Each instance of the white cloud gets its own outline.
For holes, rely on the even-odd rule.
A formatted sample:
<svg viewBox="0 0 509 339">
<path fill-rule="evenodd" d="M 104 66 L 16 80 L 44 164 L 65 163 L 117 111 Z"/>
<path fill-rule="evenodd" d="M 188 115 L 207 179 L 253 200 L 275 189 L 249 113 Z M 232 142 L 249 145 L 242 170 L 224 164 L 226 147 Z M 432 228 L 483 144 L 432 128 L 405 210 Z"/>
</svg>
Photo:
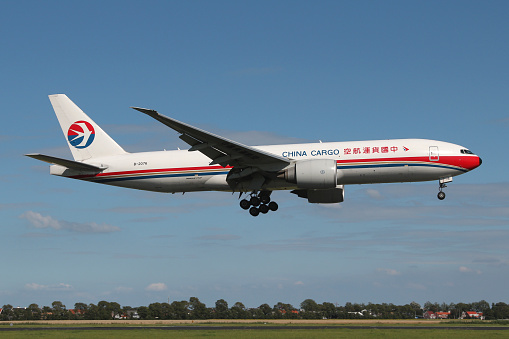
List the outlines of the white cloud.
<svg viewBox="0 0 509 339">
<path fill-rule="evenodd" d="M 98 224 L 94 222 L 85 223 L 73 222 L 64 221 L 55 219 L 50 216 L 44 216 L 39 213 L 31 211 L 27 211 L 19 217 L 29 220 L 28 221 L 33 227 L 41 229 L 46 228 L 51 228 L 57 230 L 66 230 L 75 232 L 86 233 L 106 233 L 120 231 L 119 227 L 106 224 Z"/>
<path fill-rule="evenodd" d="M 295 285 L 298 286 L 302 286 L 305 284 L 301 281 L 297 281 L 293 284 Z"/>
<path fill-rule="evenodd" d="M 116 291 L 114 292 L 123 293 L 128 293 L 133 291 L 133 288 L 129 287 L 121 286 L 119 286 L 114 289 Z"/>
<path fill-rule="evenodd" d="M 381 193 L 377 190 L 373 189 L 367 189 L 366 191 L 367 195 L 371 197 L 372 198 L 377 199 L 381 199 L 382 197 Z"/>
<path fill-rule="evenodd" d="M 60 291 L 65 290 L 69 290 L 73 289 L 72 285 L 63 283 L 61 283 L 53 285 L 43 285 L 35 283 L 28 283 L 24 285 L 27 290 L 41 291 L 59 290 Z"/>
<path fill-rule="evenodd" d="M 380 272 L 385 273 L 385 274 L 393 276 L 400 275 L 401 273 L 394 269 L 384 268 L 377 268 L 377 271 Z"/>
<path fill-rule="evenodd" d="M 162 283 L 153 283 L 149 285 L 146 288 L 147 291 L 162 291 L 167 290 L 167 288 L 166 284 Z"/>
<path fill-rule="evenodd" d="M 473 273 L 480 274 L 483 273 L 479 270 L 475 270 L 464 266 L 460 266 L 459 269 L 460 272 L 465 273 Z"/>
</svg>

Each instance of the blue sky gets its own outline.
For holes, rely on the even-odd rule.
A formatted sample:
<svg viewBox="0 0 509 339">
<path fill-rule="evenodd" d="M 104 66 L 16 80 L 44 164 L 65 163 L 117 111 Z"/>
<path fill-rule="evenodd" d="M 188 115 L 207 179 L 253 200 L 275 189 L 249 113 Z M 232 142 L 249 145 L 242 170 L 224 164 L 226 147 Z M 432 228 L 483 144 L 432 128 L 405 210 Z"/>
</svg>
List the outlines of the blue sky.
<svg viewBox="0 0 509 339">
<path fill-rule="evenodd" d="M 0 305 L 28 306 L 32 301 L 42 306 L 59 299 L 71 309 L 75 302 L 96 303 L 102 299 L 132 306 L 197 297 L 209 306 L 222 297 L 232 305 L 238 300 L 250 307 L 281 301 L 297 306 L 307 297 L 319 302 L 436 302 L 505 301 L 509 269 L 509 183 L 505 170 L 509 165 L 504 149 L 508 146 L 509 4 L 505 1 L 319 1 L 185 1 L 4 1 L 0 12 L 2 115 L 0 130 L 1 156 L 0 240 L 4 258 L 1 262 Z M 347 186 L 345 203 L 333 206 L 313 205 L 286 192 L 274 193 L 281 210 L 255 219 L 238 207 L 237 197 L 226 193 L 162 194 L 122 189 L 50 176 L 47 165 L 21 155 L 34 152 L 72 158 L 46 95 L 65 92 L 128 152 L 184 148 L 176 133 L 128 106 L 150 107 L 175 118 L 250 145 L 274 143 L 405 138 L 427 138 L 452 142 L 468 147 L 482 157 L 484 165 L 472 172 L 454 179 L 443 202 L 436 199 L 438 183 Z"/>
</svg>

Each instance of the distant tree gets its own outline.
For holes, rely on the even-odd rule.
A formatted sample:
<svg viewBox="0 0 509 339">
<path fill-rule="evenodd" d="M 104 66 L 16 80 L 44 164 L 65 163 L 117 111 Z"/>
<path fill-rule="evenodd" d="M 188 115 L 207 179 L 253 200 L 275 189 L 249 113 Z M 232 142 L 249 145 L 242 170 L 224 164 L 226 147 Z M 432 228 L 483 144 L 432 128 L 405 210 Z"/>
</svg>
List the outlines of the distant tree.
<svg viewBox="0 0 509 339">
<path fill-rule="evenodd" d="M 164 302 L 165 303 L 161 303 L 162 313 L 162 319 L 171 319 L 172 310 L 172 306 L 168 303 Z"/>
<path fill-rule="evenodd" d="M 92 303 L 87 306 L 87 310 L 84 316 L 84 319 L 91 320 L 96 320 L 101 319 L 99 316 L 99 310 L 98 306 Z"/>
<path fill-rule="evenodd" d="M 430 301 L 426 301 L 423 307 L 425 311 L 428 311 L 435 312 L 439 311 L 440 307 L 438 303 L 431 303 Z"/>
<path fill-rule="evenodd" d="M 99 301 L 97 305 L 98 314 L 97 315 L 98 319 L 104 320 L 108 320 L 113 318 L 115 314 L 119 312 L 120 310 L 120 306 L 119 304 L 114 302 L 112 303 L 102 300 L 104 301 Z"/>
<path fill-rule="evenodd" d="M 88 308 L 87 304 L 79 302 L 77 302 L 76 304 L 75 302 L 74 308 L 75 310 L 79 310 L 80 311 L 85 312 Z"/>
<path fill-rule="evenodd" d="M 420 304 L 414 301 L 413 301 L 409 304 L 412 309 L 413 311 L 414 309 L 414 316 L 422 316 L 423 314 L 422 309 Z"/>
<path fill-rule="evenodd" d="M 320 318 L 320 306 L 312 299 L 305 299 L 300 305 L 301 310 L 303 311 L 302 313 L 302 317 L 306 319 L 316 319 Z"/>
<path fill-rule="evenodd" d="M 37 304 L 33 303 L 29 305 L 26 311 L 27 314 L 26 319 L 29 320 L 40 320 L 41 318 L 41 310 Z"/>
<path fill-rule="evenodd" d="M 149 318 L 158 319 L 162 319 L 164 318 L 162 304 L 157 302 L 158 303 L 152 303 L 148 306 L 149 312 Z"/>
<path fill-rule="evenodd" d="M 453 312 L 451 312 L 451 314 L 454 313 L 454 318 L 459 318 L 462 316 L 463 312 L 470 311 L 470 305 L 465 303 L 457 303 L 454 308 Z"/>
<path fill-rule="evenodd" d="M 41 318 L 45 320 L 52 320 L 53 318 L 53 311 L 51 307 L 47 306 L 43 306 L 42 309 L 42 314 Z"/>
<path fill-rule="evenodd" d="M 250 308 L 246 310 L 247 315 L 246 318 L 249 319 L 266 319 L 264 316 L 263 312 L 258 308 Z"/>
<path fill-rule="evenodd" d="M 119 303 L 115 302 L 109 302 L 108 307 L 108 309 L 111 313 L 111 317 L 114 318 L 116 314 L 117 315 L 121 313 L 121 306 Z"/>
<path fill-rule="evenodd" d="M 175 301 L 171 303 L 171 308 L 173 312 L 171 319 L 180 320 L 184 320 L 189 318 L 190 311 L 188 307 L 188 302 L 186 301 Z"/>
<path fill-rule="evenodd" d="M 13 318 L 13 313 L 12 308 L 13 310 L 13 306 L 9 304 L 5 304 L 7 305 L 3 305 L 2 310 L 1 319 L 4 320 L 12 320 Z"/>
<path fill-rule="evenodd" d="M 331 319 L 337 319 L 338 317 L 338 312 L 337 307 L 333 304 L 329 302 L 323 302 L 321 306 L 321 314 L 322 318 Z"/>
<path fill-rule="evenodd" d="M 273 318 L 273 311 L 271 307 L 267 304 L 266 303 L 259 306 L 259 310 L 260 310 L 263 316 L 261 316 L 265 319 L 269 319 Z"/>
<path fill-rule="evenodd" d="M 61 301 L 54 301 L 52 304 L 53 319 L 57 319 L 59 320 L 64 319 L 68 319 L 68 317 L 66 307 Z"/>
<path fill-rule="evenodd" d="M 484 300 L 480 300 L 482 301 L 471 303 L 471 310 L 477 312 L 482 312 L 483 314 L 487 311 L 490 310 L 490 306 L 488 302 Z"/>
<path fill-rule="evenodd" d="M 439 311 L 444 312 L 448 312 L 453 308 L 451 304 L 448 304 L 444 302 L 441 305 L 440 303 Z"/>
<path fill-rule="evenodd" d="M 230 314 L 228 306 L 228 304 L 224 299 L 220 299 L 216 301 L 215 306 L 215 313 L 214 318 L 221 319 L 226 319 L 230 318 Z"/>
<path fill-rule="evenodd" d="M 295 309 L 291 304 L 287 304 L 280 302 L 278 302 L 273 308 L 275 314 L 279 313 L 280 314 L 279 318 L 289 318 L 287 319 L 297 318 L 297 314 L 294 313 Z"/>
<path fill-rule="evenodd" d="M 210 318 L 208 310 L 205 304 L 201 302 L 200 301 L 197 297 L 191 297 L 189 301 L 189 309 L 191 313 L 191 318 L 194 319 L 206 319 Z"/>
<path fill-rule="evenodd" d="M 145 320 L 146 319 L 150 319 L 149 314 L 149 308 L 145 306 L 140 306 L 139 308 L 138 306 L 137 312 L 140 318 L 141 319 Z"/>
<path fill-rule="evenodd" d="M 508 319 L 509 317 L 509 305 L 503 302 L 498 302 L 492 306 L 492 311 L 491 318 L 494 319 Z"/>
<path fill-rule="evenodd" d="M 234 319 L 246 319 L 247 317 L 247 312 L 246 308 L 243 303 L 239 302 L 237 302 L 231 307 L 230 311 L 231 317 Z"/>
<path fill-rule="evenodd" d="M 87 304 L 79 302 L 76 302 L 74 306 L 74 318 L 77 319 L 84 319 L 86 314 L 88 310 L 88 308 Z"/>
</svg>

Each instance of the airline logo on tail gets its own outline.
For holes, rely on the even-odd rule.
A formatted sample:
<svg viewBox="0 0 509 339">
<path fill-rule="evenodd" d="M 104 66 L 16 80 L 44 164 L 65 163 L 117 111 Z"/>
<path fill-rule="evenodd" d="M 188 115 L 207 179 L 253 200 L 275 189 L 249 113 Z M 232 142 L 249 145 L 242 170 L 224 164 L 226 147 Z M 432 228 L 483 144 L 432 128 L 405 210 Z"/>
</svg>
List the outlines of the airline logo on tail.
<svg viewBox="0 0 509 339">
<path fill-rule="evenodd" d="M 95 137 L 95 131 L 93 127 L 89 122 L 83 121 L 77 121 L 71 125 L 68 130 L 67 135 L 69 143 L 73 146 L 79 149 L 85 148 L 91 145 Z"/>
</svg>

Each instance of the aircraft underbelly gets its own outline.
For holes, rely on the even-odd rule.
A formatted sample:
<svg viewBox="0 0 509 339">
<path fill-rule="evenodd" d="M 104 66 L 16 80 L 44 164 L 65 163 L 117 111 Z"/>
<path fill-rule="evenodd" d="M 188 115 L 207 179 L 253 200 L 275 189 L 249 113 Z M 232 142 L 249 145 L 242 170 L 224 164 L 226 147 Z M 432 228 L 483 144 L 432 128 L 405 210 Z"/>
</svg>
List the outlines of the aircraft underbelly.
<svg viewBox="0 0 509 339">
<path fill-rule="evenodd" d="M 395 167 L 377 167 L 353 169 L 342 169 L 343 175 L 337 184 L 373 184 L 380 183 L 403 182 L 412 182 L 437 180 L 444 177 L 455 176 L 464 173 L 458 170 L 436 167 L 425 167 L 406 165 Z"/>
<path fill-rule="evenodd" d="M 105 182 L 105 184 L 135 189 L 159 192 L 173 193 L 174 192 L 187 192 L 211 190 L 226 190 L 229 188 L 225 180 L 226 176 L 224 175 L 208 176 L 195 175 L 196 176 L 166 178 L 144 178 L 129 180 L 110 182 Z"/>
</svg>

